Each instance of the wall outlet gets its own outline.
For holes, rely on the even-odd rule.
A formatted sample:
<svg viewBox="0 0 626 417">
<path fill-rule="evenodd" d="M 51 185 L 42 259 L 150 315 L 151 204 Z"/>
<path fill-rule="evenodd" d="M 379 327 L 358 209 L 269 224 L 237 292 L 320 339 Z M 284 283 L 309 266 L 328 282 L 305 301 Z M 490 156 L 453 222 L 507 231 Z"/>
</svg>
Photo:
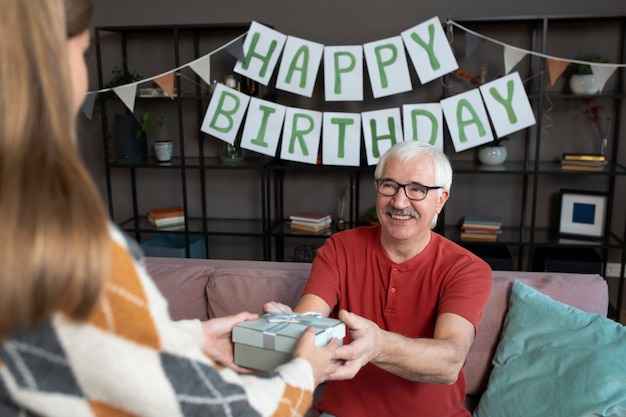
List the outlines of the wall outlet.
<svg viewBox="0 0 626 417">
<path fill-rule="evenodd" d="M 621 265 L 620 263 L 612 263 L 608 262 L 606 266 L 606 277 L 616 278 L 619 277 Z"/>
</svg>

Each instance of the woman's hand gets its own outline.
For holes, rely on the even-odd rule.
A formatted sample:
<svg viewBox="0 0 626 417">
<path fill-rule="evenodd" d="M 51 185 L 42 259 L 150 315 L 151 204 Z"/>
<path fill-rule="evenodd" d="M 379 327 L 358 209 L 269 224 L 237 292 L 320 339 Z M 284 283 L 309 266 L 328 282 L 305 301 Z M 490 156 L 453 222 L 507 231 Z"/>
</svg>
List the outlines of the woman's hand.
<svg viewBox="0 0 626 417">
<path fill-rule="evenodd" d="M 258 314 L 254 314 L 246 312 L 242 312 L 237 314 L 208 320 L 201 322 L 205 341 L 204 351 L 208 355 L 215 361 L 222 365 L 241 373 L 251 373 L 252 371 L 246 368 L 240 367 L 234 363 L 234 349 L 232 341 L 232 328 L 237 324 L 247 321 L 255 320 L 259 317 Z"/>
<path fill-rule="evenodd" d="M 313 327 L 308 327 L 303 334 L 294 352 L 293 357 L 300 357 L 306 359 L 312 366 L 314 376 L 315 386 L 317 386 L 329 379 L 330 375 L 334 373 L 340 366 L 340 362 L 335 361 L 335 352 L 338 346 L 338 338 L 333 338 L 325 347 L 319 347 L 315 346 L 315 341 L 316 329 Z"/>
</svg>

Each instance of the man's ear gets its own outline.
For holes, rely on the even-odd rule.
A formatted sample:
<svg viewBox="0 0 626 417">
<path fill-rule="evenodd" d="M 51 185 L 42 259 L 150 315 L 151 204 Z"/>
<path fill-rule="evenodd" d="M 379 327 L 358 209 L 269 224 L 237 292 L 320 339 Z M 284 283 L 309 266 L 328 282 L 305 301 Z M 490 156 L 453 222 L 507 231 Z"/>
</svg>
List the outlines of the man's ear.
<svg viewBox="0 0 626 417">
<path fill-rule="evenodd" d="M 437 209 L 437 213 L 440 213 L 448 199 L 450 195 L 449 191 L 445 189 L 442 189 L 441 192 L 438 197 Z"/>
</svg>

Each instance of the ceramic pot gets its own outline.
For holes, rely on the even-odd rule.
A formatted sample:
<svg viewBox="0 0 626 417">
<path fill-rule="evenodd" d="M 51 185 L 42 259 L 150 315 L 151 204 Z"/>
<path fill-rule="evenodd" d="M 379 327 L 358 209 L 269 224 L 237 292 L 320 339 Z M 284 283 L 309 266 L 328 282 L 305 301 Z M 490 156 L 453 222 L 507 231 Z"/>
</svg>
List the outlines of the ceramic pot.
<svg viewBox="0 0 626 417">
<path fill-rule="evenodd" d="M 599 90 L 595 76 L 592 74 L 575 74 L 570 77 L 569 84 L 571 91 L 575 94 L 596 94 Z"/>
<path fill-rule="evenodd" d="M 501 164 L 506 160 L 507 156 L 507 151 L 506 147 L 502 146 L 488 146 L 478 149 L 478 158 L 481 163 L 487 165 L 497 165 Z"/>
<path fill-rule="evenodd" d="M 172 158 L 173 144 L 173 140 L 165 140 L 163 141 L 158 141 L 154 142 L 154 146 L 155 156 L 158 161 L 163 162 L 169 162 Z"/>
</svg>

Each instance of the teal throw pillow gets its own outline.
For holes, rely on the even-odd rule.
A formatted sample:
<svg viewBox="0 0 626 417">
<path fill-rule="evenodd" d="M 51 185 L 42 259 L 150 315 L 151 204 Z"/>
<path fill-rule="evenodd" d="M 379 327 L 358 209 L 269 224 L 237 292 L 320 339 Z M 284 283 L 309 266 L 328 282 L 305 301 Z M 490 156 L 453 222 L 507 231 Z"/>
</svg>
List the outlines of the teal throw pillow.
<svg viewBox="0 0 626 417">
<path fill-rule="evenodd" d="M 494 368 L 490 376 L 488 387 L 474 413 L 474 417 L 523 417 L 626 416 L 626 328 L 620 324 L 600 315 L 585 312 L 556 301 L 518 281 L 514 281 L 501 338 L 493 360 Z"/>
</svg>

